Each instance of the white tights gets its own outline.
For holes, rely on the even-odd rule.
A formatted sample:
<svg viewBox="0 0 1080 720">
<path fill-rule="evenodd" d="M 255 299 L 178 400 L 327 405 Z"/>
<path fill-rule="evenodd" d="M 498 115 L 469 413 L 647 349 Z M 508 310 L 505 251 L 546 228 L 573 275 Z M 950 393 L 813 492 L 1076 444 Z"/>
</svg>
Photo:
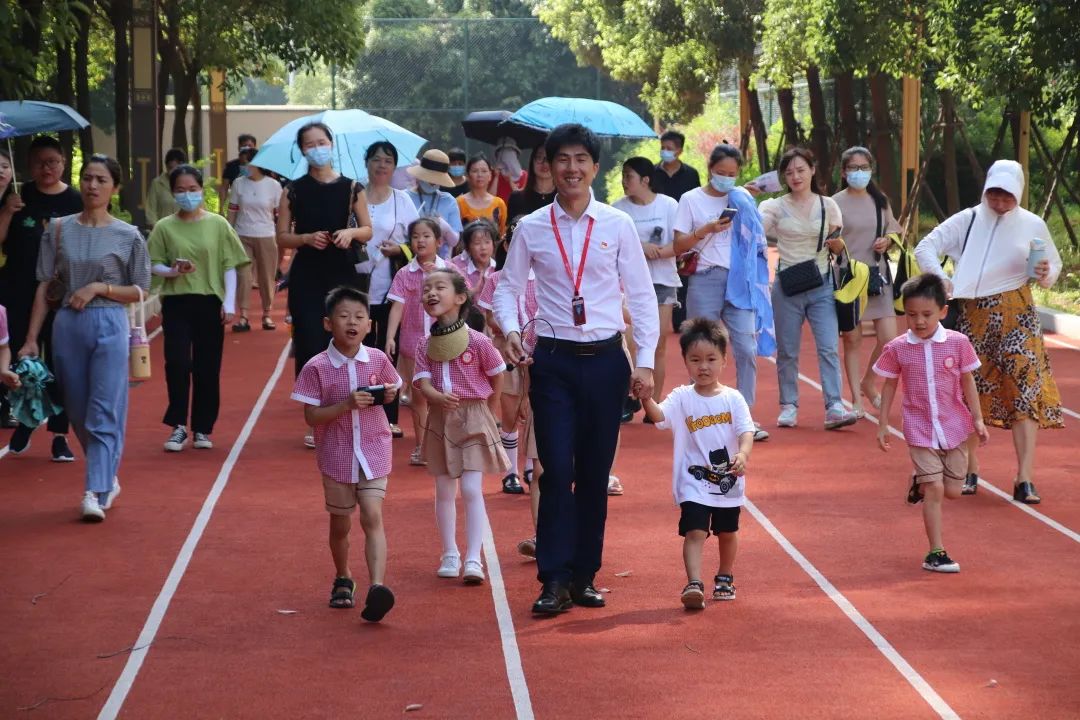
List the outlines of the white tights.
<svg viewBox="0 0 1080 720">
<path fill-rule="evenodd" d="M 465 561 L 480 561 L 482 544 L 487 519 L 482 489 L 482 473 L 478 471 L 465 471 L 461 477 L 461 494 L 465 505 L 466 545 Z M 440 533 L 444 555 L 459 555 L 456 540 L 456 507 L 457 479 L 447 476 L 437 476 L 435 480 L 436 484 L 436 522 Z"/>
</svg>

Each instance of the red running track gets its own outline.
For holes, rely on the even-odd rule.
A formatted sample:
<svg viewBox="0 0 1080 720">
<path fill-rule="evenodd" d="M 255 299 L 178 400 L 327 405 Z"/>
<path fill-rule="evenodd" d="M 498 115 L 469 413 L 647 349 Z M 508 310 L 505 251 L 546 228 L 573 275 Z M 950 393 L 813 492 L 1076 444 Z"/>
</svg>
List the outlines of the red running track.
<svg viewBox="0 0 1080 720">
<path fill-rule="evenodd" d="M 516 555 L 515 543 L 530 533 L 527 498 L 501 494 L 496 478 L 488 478 L 488 510 L 508 605 L 490 584 L 472 588 L 434 576 L 440 550 L 433 520 L 433 486 L 425 471 L 406 465 L 410 440 L 395 442 L 395 469 L 385 510 L 390 556 L 388 579 L 399 604 L 380 626 L 364 624 L 357 613 L 325 607 L 333 570 L 325 544 L 326 522 L 313 455 L 299 445 L 303 429 L 299 406 L 288 400 L 293 368 L 288 361 L 227 476 L 221 469 L 281 357 L 287 335 L 257 331 L 226 337 L 222 414 L 212 451 L 166 455 L 161 343 L 154 343 L 154 380 L 134 389 L 121 496 L 104 525 L 83 525 L 76 520 L 82 467 L 48 464 L 46 435 L 39 433 L 29 454 L 0 458 L 0 534 L 5 560 L 0 576 L 0 613 L 4 621 L 0 717 L 88 718 L 98 715 L 117 686 L 128 688 L 118 714 L 127 718 L 244 718 L 399 717 L 410 703 L 423 705 L 412 716 L 445 718 L 558 716 L 662 718 L 725 714 L 733 717 L 1072 718 L 1080 704 L 1080 621 L 1075 610 L 1080 581 L 1080 500 L 1071 480 L 1079 471 L 1073 429 L 1041 433 L 1037 481 L 1045 500 L 1032 516 L 987 489 L 946 506 L 945 543 L 964 570 L 957 576 L 931 575 L 919 567 L 926 546 L 918 509 L 903 504 L 909 462 L 899 440 L 887 456 L 876 449 L 871 421 L 837 433 L 823 432 L 820 392 L 803 383 L 799 429 L 775 429 L 775 366 L 760 359 L 757 417 L 774 436 L 755 447 L 748 480 L 752 502 L 818 577 L 814 579 L 749 512 L 744 513 L 736 574 L 740 599 L 689 615 L 677 601 L 684 579 L 670 487 L 670 437 L 639 422 L 626 426 L 617 467 L 627 494 L 611 500 L 604 568 L 596 581 L 608 591 L 608 607 L 537 622 L 527 612 L 536 592 L 535 566 Z M 137 639 L 216 479 L 227 481 L 156 632 L 130 685 L 123 675 Z M 1008 491 L 1014 466 L 1009 434 L 996 430 L 982 455 L 985 481 Z M 1080 411 L 1080 350 L 1049 346 L 1065 406 Z M 508 658 L 497 617 L 507 609 L 521 665 Z M 811 341 L 806 337 L 802 372 L 817 380 Z M 353 572 L 363 577 L 362 535 L 355 529 Z M 679 378 L 677 345 L 669 339 L 669 385 Z M 507 669 L 520 679 L 516 706 Z"/>
</svg>

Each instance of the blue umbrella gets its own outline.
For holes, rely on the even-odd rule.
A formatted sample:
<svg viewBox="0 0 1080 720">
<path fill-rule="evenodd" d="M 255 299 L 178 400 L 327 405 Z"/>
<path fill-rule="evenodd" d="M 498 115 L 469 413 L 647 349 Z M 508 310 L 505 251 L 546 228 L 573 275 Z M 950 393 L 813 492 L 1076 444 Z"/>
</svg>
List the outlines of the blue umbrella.
<svg viewBox="0 0 1080 720">
<path fill-rule="evenodd" d="M 365 151 L 373 143 L 386 140 L 392 143 L 398 151 L 399 167 L 410 166 L 427 140 L 394 123 L 360 110 L 348 110 L 330 110 L 299 118 L 288 123 L 268 138 L 251 162 L 255 165 L 292 179 L 300 178 L 308 172 L 308 164 L 296 142 L 297 131 L 307 123 L 322 122 L 330 128 L 334 136 L 334 166 L 344 175 L 366 182 L 367 174 L 364 158 Z"/>
<path fill-rule="evenodd" d="M 547 97 L 527 103 L 504 122 L 549 131 L 562 124 L 579 123 L 601 136 L 623 138 L 655 138 L 656 134 L 644 121 L 628 108 L 609 101 L 579 98 Z"/>
<path fill-rule="evenodd" d="M 10 139 L 14 137 L 39 133 L 75 130 L 87 127 L 90 123 L 77 112 L 68 106 L 59 104 L 41 101 L 23 100 L 25 101 L 0 101 L 0 139 L 8 139 L 8 153 L 12 155 Z M 15 188 L 17 193 L 18 187 L 16 182 Z"/>
</svg>

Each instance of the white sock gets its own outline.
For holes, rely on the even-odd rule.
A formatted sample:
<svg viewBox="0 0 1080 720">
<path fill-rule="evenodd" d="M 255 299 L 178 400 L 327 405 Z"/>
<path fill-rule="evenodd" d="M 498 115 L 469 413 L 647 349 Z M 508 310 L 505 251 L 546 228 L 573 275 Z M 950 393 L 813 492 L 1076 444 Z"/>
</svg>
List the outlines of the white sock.
<svg viewBox="0 0 1080 720">
<path fill-rule="evenodd" d="M 483 538 L 487 523 L 487 519 L 484 499 L 482 491 L 482 473 L 478 471 L 467 471 L 462 474 L 461 483 L 462 498 L 465 504 L 465 512 L 467 544 L 465 557 L 465 561 L 474 560 L 480 562 Z"/>
<path fill-rule="evenodd" d="M 533 458 L 527 456 L 524 468 L 526 473 L 533 470 L 534 466 Z"/>
<path fill-rule="evenodd" d="M 502 445 L 509 459 L 510 465 L 509 473 L 518 474 L 518 431 L 512 432 L 500 432 Z"/>
<path fill-rule="evenodd" d="M 446 476 L 437 476 L 435 480 L 436 488 L 436 522 L 442 543 L 444 555 L 459 555 L 456 543 L 456 505 L 457 483 L 456 479 Z"/>
</svg>

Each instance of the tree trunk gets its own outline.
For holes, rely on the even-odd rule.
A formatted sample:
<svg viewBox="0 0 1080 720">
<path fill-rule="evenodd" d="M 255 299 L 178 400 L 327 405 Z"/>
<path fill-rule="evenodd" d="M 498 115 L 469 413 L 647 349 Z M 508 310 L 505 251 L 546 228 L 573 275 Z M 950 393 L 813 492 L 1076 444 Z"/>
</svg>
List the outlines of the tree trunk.
<svg viewBox="0 0 1080 720">
<path fill-rule="evenodd" d="M 777 90 L 777 100 L 780 110 L 784 132 L 785 142 L 788 146 L 801 145 L 802 135 L 801 129 L 795 115 L 794 104 L 794 96 L 791 88 L 781 88 Z"/>
<path fill-rule="evenodd" d="M 1010 112 L 1007 108 L 1002 114 L 1002 118 L 997 130 L 994 143 L 991 152 L 991 158 L 996 159 L 1000 157 L 1004 141 L 1005 132 L 1009 124 L 1010 116 Z"/>
<path fill-rule="evenodd" d="M 193 162 L 204 158 L 203 129 L 203 112 L 200 80 L 201 70 L 195 67 L 190 76 L 192 81 L 191 85 L 192 89 L 191 99 L 192 107 L 192 140 L 193 150 L 191 158 Z"/>
<path fill-rule="evenodd" d="M 759 172 L 764 173 L 770 169 L 767 144 L 767 132 L 760 103 L 760 99 L 756 88 L 751 88 L 749 84 L 749 76 L 744 74 L 740 79 L 749 101 L 750 117 L 754 138 L 759 167 Z"/>
<path fill-rule="evenodd" d="M 854 82 L 853 75 L 850 71 L 838 74 L 834 78 L 834 85 L 835 103 L 839 117 L 839 135 L 845 147 L 849 148 L 860 144 L 857 110 L 854 92 Z"/>
<path fill-rule="evenodd" d="M 960 208 L 958 170 L 957 166 L 956 129 L 957 120 L 953 95 L 950 90 L 941 90 L 940 97 L 943 125 L 942 155 L 943 157 L 946 210 L 949 216 L 957 213 Z"/>
<path fill-rule="evenodd" d="M 873 148 L 878 168 L 878 178 L 882 189 L 888 197 L 892 207 L 900 207 L 897 183 L 897 167 L 893 152 L 892 135 L 892 127 L 888 100 L 889 78 L 880 72 L 870 77 L 871 102 L 873 118 Z"/>
<path fill-rule="evenodd" d="M 164 53 L 161 53 L 161 60 L 158 64 L 157 93 L 157 125 L 158 147 L 163 150 L 163 156 L 166 147 L 164 139 L 164 132 L 168 86 L 170 75 L 169 69 L 164 57 Z"/>
<path fill-rule="evenodd" d="M 130 87 L 131 63 L 129 35 L 132 10 L 131 0 L 112 0 L 110 7 L 110 18 L 114 34 L 114 64 L 113 69 L 114 91 L 115 131 L 117 159 L 123 171 L 124 179 L 130 178 Z M 132 190 L 126 182 L 122 192 Z M 125 201 L 124 206 L 129 206 Z"/>
<path fill-rule="evenodd" d="M 823 91 L 818 67 L 812 65 L 807 68 L 806 73 L 811 117 L 812 121 L 811 136 L 811 143 L 813 151 L 817 159 L 816 172 L 818 187 L 823 193 L 832 194 L 832 178 L 833 158 L 830 148 L 831 129 L 828 120 Z"/>
<path fill-rule="evenodd" d="M 58 103 L 71 107 L 75 106 L 74 97 L 72 58 L 71 54 L 72 50 L 71 45 L 55 42 L 56 60 L 56 73 L 54 95 Z M 58 134 L 66 162 L 62 177 L 64 182 L 70 184 L 72 176 L 72 167 L 74 136 L 74 131 L 63 131 Z"/>
<path fill-rule="evenodd" d="M 1050 206 L 1055 193 L 1058 182 L 1062 179 L 1067 164 L 1068 156 L 1072 149 L 1080 123 L 1080 111 L 1078 111 L 1073 120 L 1065 138 L 1058 152 L 1055 162 L 1056 167 L 1049 168 L 1052 174 L 1046 193 L 1046 197 L 1040 215 L 1045 221 L 1048 217 Z"/>
<path fill-rule="evenodd" d="M 94 154 L 92 106 L 88 78 L 89 37 L 91 22 L 90 13 L 76 8 L 75 12 L 79 20 L 79 28 L 75 41 L 74 49 L 77 60 L 74 65 L 76 98 L 75 102 L 77 111 L 91 124 L 79 131 L 79 143 L 81 152 L 84 159 Z"/>
<path fill-rule="evenodd" d="M 192 92 L 191 87 L 193 82 L 185 70 L 181 69 L 176 72 L 175 68 L 172 76 L 174 95 L 174 111 L 171 146 L 182 149 L 189 154 L 189 158 L 194 162 L 195 158 L 191 152 L 188 141 L 187 124 L 187 111 Z"/>
</svg>

